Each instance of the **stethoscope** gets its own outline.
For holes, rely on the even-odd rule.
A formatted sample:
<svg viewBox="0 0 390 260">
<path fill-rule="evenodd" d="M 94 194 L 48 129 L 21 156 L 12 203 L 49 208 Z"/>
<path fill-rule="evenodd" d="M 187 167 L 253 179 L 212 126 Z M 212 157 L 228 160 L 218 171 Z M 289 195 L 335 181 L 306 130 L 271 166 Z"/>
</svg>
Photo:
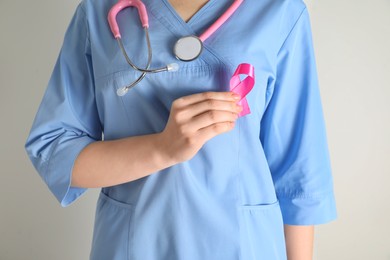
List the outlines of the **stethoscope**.
<svg viewBox="0 0 390 260">
<path fill-rule="evenodd" d="M 108 22 L 111 30 L 128 64 L 134 69 L 142 73 L 136 80 L 129 85 L 121 88 L 117 90 L 117 96 L 124 96 L 128 91 L 130 89 L 142 81 L 146 74 L 167 71 L 173 72 L 179 70 L 179 65 L 176 63 L 170 63 L 163 67 L 152 69 L 149 68 L 152 60 L 152 51 L 148 29 L 149 25 L 148 21 L 148 17 L 145 5 L 143 4 L 141 0 L 120 0 L 110 9 L 108 16 Z M 148 51 L 148 59 L 147 64 L 144 69 L 140 68 L 132 62 L 127 53 L 122 42 L 121 37 L 120 30 L 116 20 L 117 13 L 128 7 L 134 7 L 138 9 L 138 12 L 143 29 L 144 28 Z M 203 50 L 203 42 L 206 40 L 230 18 L 238 8 L 244 0 L 235 0 L 231 6 L 226 10 L 224 14 L 215 21 L 202 35 L 198 37 L 194 35 L 186 36 L 179 39 L 175 44 L 173 50 L 175 56 L 178 60 L 186 62 L 192 61 L 199 57 Z"/>
</svg>

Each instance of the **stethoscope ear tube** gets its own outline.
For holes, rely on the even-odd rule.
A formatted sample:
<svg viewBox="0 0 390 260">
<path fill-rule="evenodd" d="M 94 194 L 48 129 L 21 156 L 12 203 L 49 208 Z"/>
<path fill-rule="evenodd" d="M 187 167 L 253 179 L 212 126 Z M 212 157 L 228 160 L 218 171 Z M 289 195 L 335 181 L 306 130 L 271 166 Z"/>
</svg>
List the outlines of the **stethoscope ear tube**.
<svg viewBox="0 0 390 260">
<path fill-rule="evenodd" d="M 134 69 L 140 72 L 151 73 L 156 73 L 166 71 L 177 71 L 179 67 L 178 64 L 174 63 L 168 64 L 166 66 L 154 69 L 149 69 L 147 68 L 143 69 L 134 64 L 128 56 L 121 39 L 122 38 L 118 38 L 117 41 L 120 48 L 128 64 Z M 147 41 L 148 49 L 148 64 L 150 59 L 152 58 L 152 50 L 149 37 L 148 30 L 149 29 L 145 28 L 145 33 Z"/>
<path fill-rule="evenodd" d="M 149 69 L 152 58 L 152 51 L 148 29 L 149 26 L 148 21 L 148 17 L 145 5 L 139 0 L 119 0 L 118 3 L 113 6 L 109 12 L 108 17 L 108 22 L 111 30 L 128 64 L 134 69 L 142 73 L 137 80 L 133 82 L 129 85 L 118 90 L 117 94 L 121 96 L 127 93 L 128 90 L 136 85 L 145 77 L 147 73 L 156 73 L 166 71 L 176 71 L 179 69 L 179 65 L 175 63 L 169 64 L 164 67 L 153 69 Z M 116 18 L 119 12 L 126 8 L 132 6 L 137 8 L 143 29 L 144 28 L 148 51 L 148 61 L 145 68 L 141 68 L 134 64 L 129 57 L 122 42 L 120 31 Z M 229 17 L 231 17 L 244 0 L 235 0 L 234 2 L 216 22 L 199 37 L 195 36 L 187 36 L 182 38 L 177 41 L 174 47 L 174 53 L 177 59 L 186 62 L 194 60 L 199 57 L 203 49 L 203 42 L 224 24 Z"/>
<path fill-rule="evenodd" d="M 108 22 L 112 33 L 115 38 L 116 39 L 126 61 L 133 69 L 143 73 L 137 79 L 129 85 L 117 90 L 117 95 L 122 96 L 126 94 L 128 90 L 138 84 L 145 77 L 147 73 L 156 73 L 166 71 L 178 71 L 178 64 L 175 63 L 166 65 L 167 66 L 155 69 L 149 69 L 151 63 L 152 57 L 152 51 L 148 29 L 149 26 L 148 21 L 148 17 L 145 5 L 139 0 L 119 0 L 118 3 L 113 6 L 109 12 L 108 17 Z M 132 6 L 137 8 L 143 28 L 144 28 L 148 51 L 148 59 L 147 64 L 145 68 L 141 68 L 133 63 L 128 55 L 122 42 L 120 31 L 116 18 L 119 12 L 126 8 Z"/>
<path fill-rule="evenodd" d="M 133 68 L 138 71 L 142 72 L 142 73 L 138 78 L 138 79 L 133 82 L 129 85 L 117 90 L 117 94 L 118 96 L 122 96 L 126 94 L 129 90 L 143 80 L 147 73 L 156 73 L 164 71 L 177 71 L 179 68 L 178 64 L 175 63 L 169 64 L 164 67 L 159 68 L 150 70 L 149 68 L 151 63 L 152 57 L 152 50 L 149 37 L 148 28 L 146 27 L 143 29 L 145 30 L 145 34 L 148 47 L 148 60 L 145 69 L 142 69 L 135 65 L 128 56 L 126 51 L 123 45 L 121 38 L 117 38 L 117 41 L 120 48 L 128 64 Z"/>
<path fill-rule="evenodd" d="M 118 25 L 117 22 L 116 18 L 119 12 L 126 8 L 130 7 L 134 6 L 133 7 L 137 8 L 139 16 L 141 21 L 142 27 L 147 28 L 149 27 L 147 11 L 145 5 L 139 0 L 119 0 L 110 10 L 107 18 L 111 30 L 115 38 L 121 38 L 120 30 Z"/>
</svg>

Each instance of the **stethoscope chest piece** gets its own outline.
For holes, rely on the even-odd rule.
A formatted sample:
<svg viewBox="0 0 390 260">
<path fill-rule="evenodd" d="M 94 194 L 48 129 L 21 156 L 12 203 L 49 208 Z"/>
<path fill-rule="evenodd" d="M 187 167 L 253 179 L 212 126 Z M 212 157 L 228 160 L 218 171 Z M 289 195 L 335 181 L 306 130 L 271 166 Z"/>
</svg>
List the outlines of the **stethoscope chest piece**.
<svg viewBox="0 0 390 260">
<path fill-rule="evenodd" d="M 179 39 L 176 43 L 174 47 L 174 53 L 177 59 L 183 61 L 190 61 L 194 60 L 199 57 L 202 52 L 203 48 L 203 43 L 200 38 L 199 38 L 195 36 L 187 36 Z"/>
</svg>

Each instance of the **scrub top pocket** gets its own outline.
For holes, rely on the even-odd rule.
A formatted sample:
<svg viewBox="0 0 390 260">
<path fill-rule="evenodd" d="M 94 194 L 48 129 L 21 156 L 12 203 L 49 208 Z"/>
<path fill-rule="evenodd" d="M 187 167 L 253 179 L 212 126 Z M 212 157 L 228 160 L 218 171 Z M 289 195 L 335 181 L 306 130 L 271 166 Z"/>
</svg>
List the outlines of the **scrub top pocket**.
<svg viewBox="0 0 390 260">
<path fill-rule="evenodd" d="M 129 259 L 130 231 L 130 225 L 133 209 L 132 205 L 119 202 L 110 198 L 101 191 L 97 205 L 93 238 L 92 247 L 90 258 L 92 260 L 122 260 Z"/>
<path fill-rule="evenodd" d="M 284 234 L 282 217 L 278 201 L 274 203 L 263 205 L 241 206 L 239 210 L 240 216 L 241 248 L 241 259 L 271 260 L 285 260 L 287 259 L 286 255 Z"/>
</svg>

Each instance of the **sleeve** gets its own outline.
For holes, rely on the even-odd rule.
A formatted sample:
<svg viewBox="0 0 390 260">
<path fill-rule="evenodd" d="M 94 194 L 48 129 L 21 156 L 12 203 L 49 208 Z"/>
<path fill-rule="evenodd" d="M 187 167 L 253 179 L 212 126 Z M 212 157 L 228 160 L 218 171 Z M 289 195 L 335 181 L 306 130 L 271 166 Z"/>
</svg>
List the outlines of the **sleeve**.
<svg viewBox="0 0 390 260">
<path fill-rule="evenodd" d="M 90 53 L 90 45 L 85 12 L 82 5 L 79 5 L 67 30 L 61 50 L 42 101 L 38 110 L 31 130 L 25 145 L 26 150 L 34 166 L 51 191 L 64 208 L 84 193 L 86 189 L 71 187 L 71 174 L 75 160 L 82 149 L 92 142 L 102 139 L 102 132 L 96 106 L 92 65 Z"/>
<path fill-rule="evenodd" d="M 327 144 L 325 126 L 319 90 L 309 17 L 308 12 L 305 8 L 284 42 L 278 53 L 276 78 L 268 87 L 271 94 L 265 112 L 261 121 L 261 130 L 260 137 L 272 175 L 277 196 L 281 207 L 284 223 L 291 225 L 314 225 L 328 222 L 336 218 L 336 211 L 329 154 Z"/>
</svg>

